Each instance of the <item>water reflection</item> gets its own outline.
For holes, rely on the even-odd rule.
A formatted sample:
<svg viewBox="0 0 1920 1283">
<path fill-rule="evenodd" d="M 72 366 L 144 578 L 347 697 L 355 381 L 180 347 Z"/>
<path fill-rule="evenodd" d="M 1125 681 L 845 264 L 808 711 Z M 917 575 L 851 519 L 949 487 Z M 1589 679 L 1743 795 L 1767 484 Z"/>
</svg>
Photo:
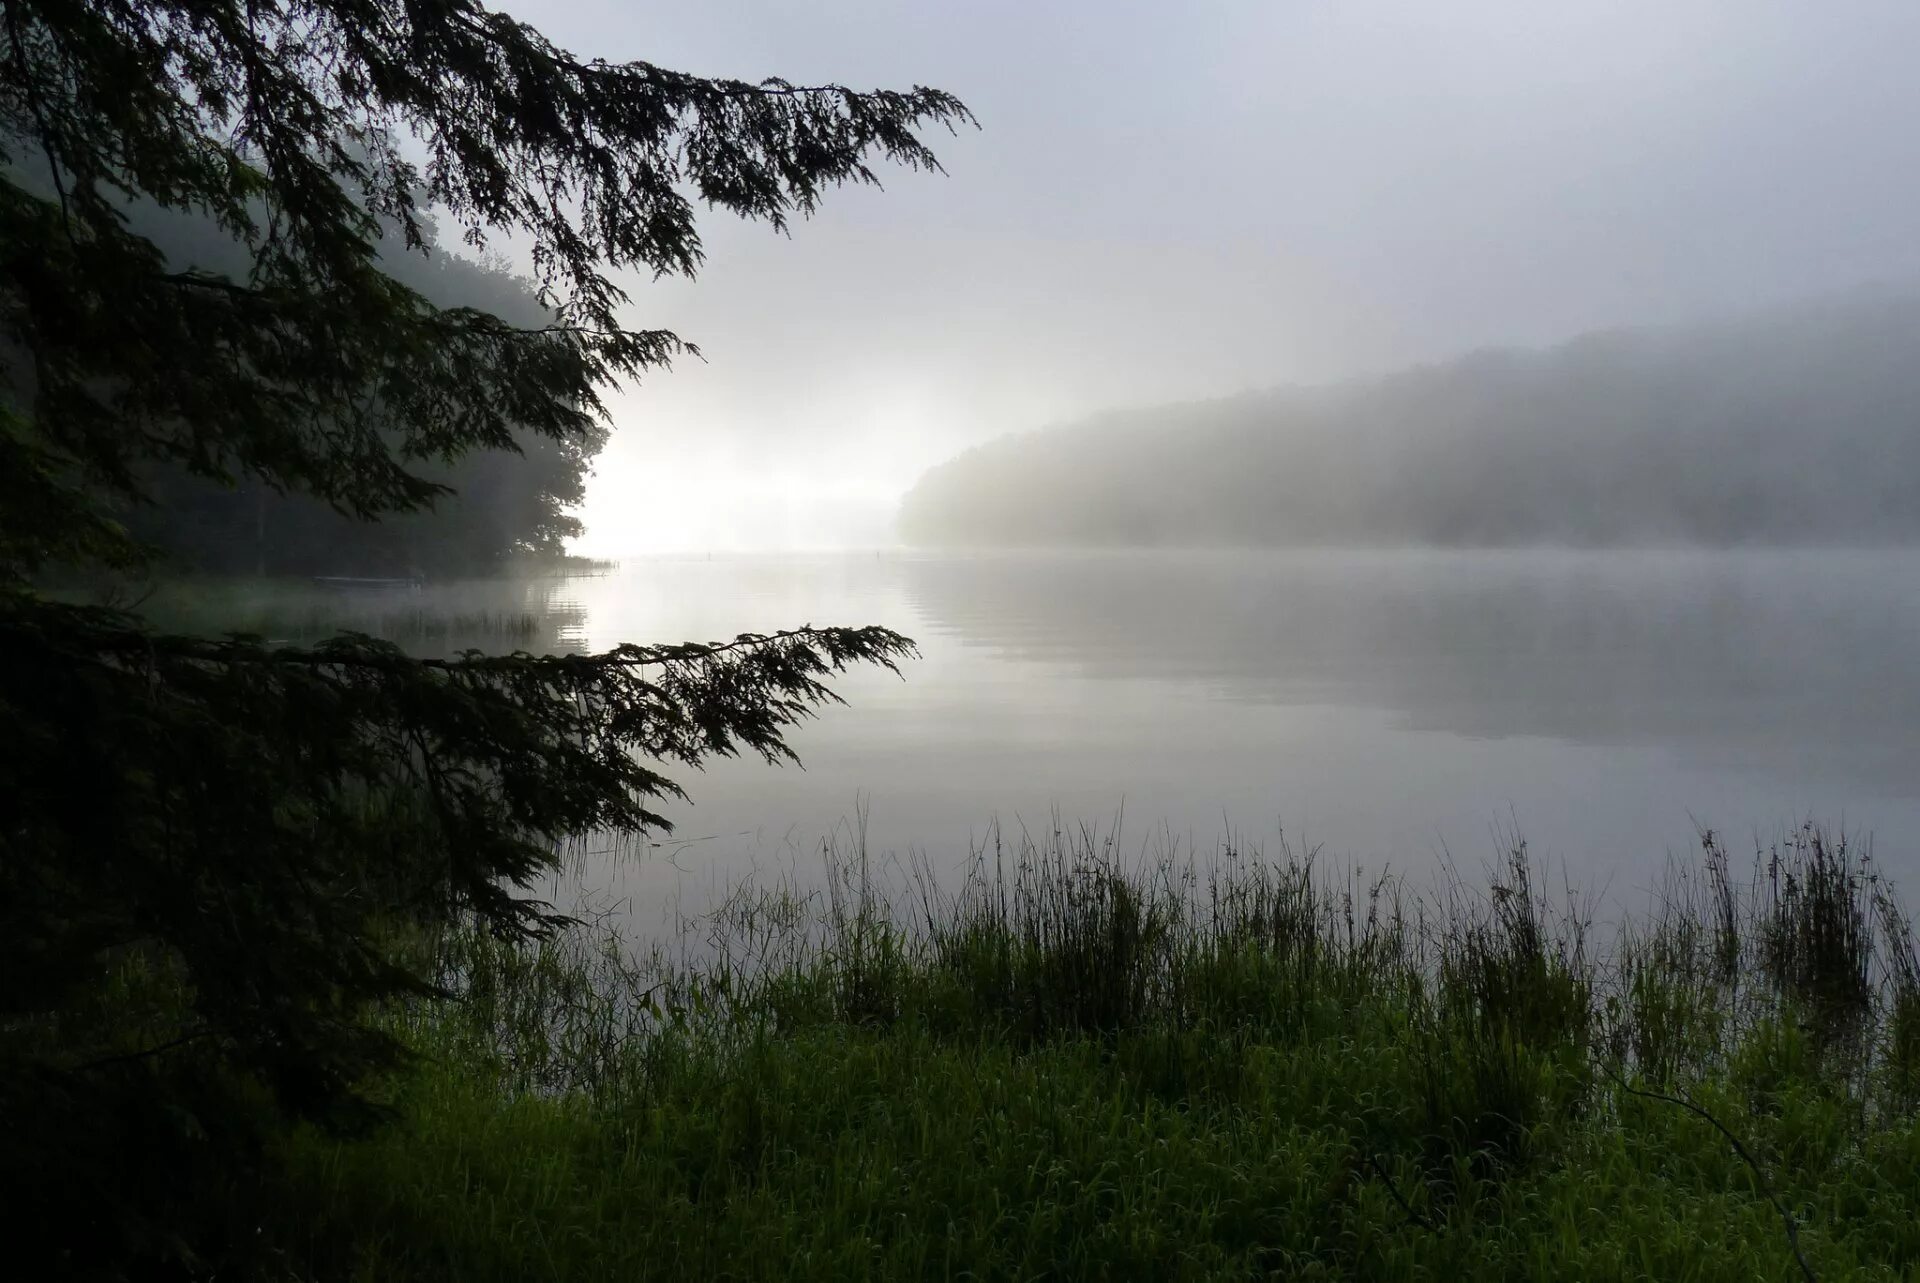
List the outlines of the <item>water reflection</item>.
<svg viewBox="0 0 1920 1283">
<path fill-rule="evenodd" d="M 493 652 L 564 653 L 585 649 L 586 612 L 578 597 L 578 577 L 553 575 L 516 575 L 479 579 L 423 581 L 345 578 L 230 580 L 183 579 L 158 583 L 142 604 L 143 611 L 159 628 L 212 634 L 245 633 L 285 643 L 312 643 L 345 630 L 391 640 L 417 656 L 446 657 L 471 649 Z"/>
<path fill-rule="evenodd" d="M 1515 822 L 1583 886 L 1641 887 L 1700 822 L 1765 841 L 1808 816 L 1874 831 L 1886 867 L 1920 879 L 1920 556 L 1908 554 L 1248 554 L 910 556 L 868 555 L 635 559 L 609 575 L 336 589 L 304 585 L 227 604 L 219 626 L 268 633 L 323 622 L 388 636 L 418 652 L 602 649 L 618 643 L 705 640 L 808 623 L 884 624 L 919 638 L 926 654 L 904 676 L 856 670 L 833 683 L 848 700 L 792 732 L 806 770 L 772 768 L 751 755 L 674 773 L 691 795 L 666 807 L 677 833 L 647 861 L 610 863 L 596 891 L 694 909 L 755 868 L 807 869 L 866 798 L 874 851 L 919 852 L 951 872 L 996 818 L 1010 830 L 1125 817 L 1134 836 L 1164 830 L 1205 850 L 1227 831 L 1271 839 L 1276 827 L 1373 864 L 1419 867 L 1447 847 L 1472 864 L 1495 826 Z"/>
<path fill-rule="evenodd" d="M 906 564 L 905 592 L 931 626 L 1014 657 L 1065 662 L 1094 678 L 1158 678 L 1196 684 L 1221 699 L 1286 704 L 1335 704 L 1387 710 L 1402 727 L 1472 737 L 1542 736 L 1577 744 L 1670 746 L 1710 764 L 1763 768 L 1797 780 L 1813 773 L 1892 795 L 1920 796 L 1920 556 L 1902 553 L 1632 554 L 1241 554 L 1235 553 L 921 559 Z"/>
</svg>

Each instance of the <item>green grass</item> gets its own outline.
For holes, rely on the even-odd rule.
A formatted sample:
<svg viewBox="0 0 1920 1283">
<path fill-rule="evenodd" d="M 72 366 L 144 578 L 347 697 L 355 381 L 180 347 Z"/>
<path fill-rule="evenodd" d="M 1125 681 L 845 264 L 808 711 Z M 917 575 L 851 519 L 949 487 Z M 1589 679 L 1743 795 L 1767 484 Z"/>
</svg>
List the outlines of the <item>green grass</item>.
<svg viewBox="0 0 1920 1283">
<path fill-rule="evenodd" d="M 1915 1111 L 1913 934 L 1869 864 L 1809 829 L 1737 887 L 1716 840 L 1653 916 L 1600 943 L 1576 909 L 1548 904 L 1522 847 L 1488 886 L 1417 898 L 1398 884 L 1328 879 L 1306 858 L 1129 868 L 1096 842 L 1064 840 L 981 862 L 963 889 L 883 897 L 859 863 L 840 866 L 822 895 L 746 890 L 715 915 L 720 947 L 696 965 L 635 957 L 590 927 L 525 951 L 459 936 L 445 943 L 443 965 L 466 999 L 393 1014 L 421 1055 L 388 1089 L 397 1121 L 357 1141 L 299 1133 L 275 1225 L 291 1274 L 335 1278 L 926 1278 L 1781 1279 L 1802 1277 L 1780 1215 L 1792 1217 L 1809 1266 L 1821 1280 L 1920 1278 L 1920 1118 Z M 1752 1165 L 1697 1113 L 1644 1091 L 1688 1100 L 1741 1138 Z"/>
</svg>

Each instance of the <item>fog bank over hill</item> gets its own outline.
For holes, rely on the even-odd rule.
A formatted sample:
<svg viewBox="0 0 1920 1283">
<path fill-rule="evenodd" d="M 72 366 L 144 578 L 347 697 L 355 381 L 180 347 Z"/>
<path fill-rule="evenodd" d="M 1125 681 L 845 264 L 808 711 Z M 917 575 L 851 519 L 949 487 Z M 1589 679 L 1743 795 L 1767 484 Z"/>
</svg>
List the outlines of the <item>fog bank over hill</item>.
<svg viewBox="0 0 1920 1283">
<path fill-rule="evenodd" d="M 908 542 L 929 546 L 1610 545 L 1873 544 L 1920 542 L 1920 290 L 1869 290 L 1748 317 L 1686 327 L 1600 332 L 1539 351 L 1498 350 L 1369 379 L 1109 413 L 1071 424 L 997 439 L 929 470 L 903 500 L 899 531 Z"/>
</svg>

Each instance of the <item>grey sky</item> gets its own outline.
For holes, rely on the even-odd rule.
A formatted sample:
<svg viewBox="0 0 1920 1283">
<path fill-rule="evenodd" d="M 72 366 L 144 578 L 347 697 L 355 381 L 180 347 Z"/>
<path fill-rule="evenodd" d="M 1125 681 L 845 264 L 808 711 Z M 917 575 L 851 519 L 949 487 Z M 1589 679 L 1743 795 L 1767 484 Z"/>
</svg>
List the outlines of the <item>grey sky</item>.
<svg viewBox="0 0 1920 1283">
<path fill-rule="evenodd" d="M 634 323 L 676 327 L 709 355 L 615 399 L 619 428 L 587 503 L 588 551 L 880 541 L 893 499 L 923 467 L 970 442 L 1116 405 L 1217 394 L 1434 358 L 1492 343 L 1546 343 L 1597 326 L 1690 318 L 1873 281 L 1920 279 L 1919 5 L 1907 0 L 1588 3 L 1583 0 L 1402 0 L 1398 3 L 1069 3 L 710 0 L 662 5 L 571 1 L 509 6 L 575 52 L 705 73 L 951 89 L 977 110 L 984 129 L 939 143 L 948 178 L 891 174 L 884 192 L 846 190 L 788 239 L 714 215 L 705 226 L 710 262 L 697 283 L 635 284 Z"/>
</svg>

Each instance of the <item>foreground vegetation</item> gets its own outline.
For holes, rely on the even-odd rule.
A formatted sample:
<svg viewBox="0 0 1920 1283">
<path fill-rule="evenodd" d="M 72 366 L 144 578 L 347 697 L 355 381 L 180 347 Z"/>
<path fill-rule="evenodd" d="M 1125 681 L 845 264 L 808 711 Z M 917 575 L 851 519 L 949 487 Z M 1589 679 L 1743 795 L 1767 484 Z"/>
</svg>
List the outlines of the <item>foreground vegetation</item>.
<svg viewBox="0 0 1920 1283">
<path fill-rule="evenodd" d="M 1738 877 L 1710 834 L 1700 868 L 1673 877 L 1653 912 L 1599 939 L 1576 903 L 1549 903 L 1523 845 L 1478 892 L 1461 882 L 1418 896 L 1402 882 L 1329 878 L 1306 857 L 1133 865 L 1084 836 L 984 857 L 955 895 L 920 876 L 905 893 L 847 861 L 818 893 L 744 888 L 714 916 L 698 957 L 634 959 L 609 932 L 583 926 L 532 948 L 452 935 L 439 956 L 460 1003 L 415 1003 L 392 1017 L 419 1058 L 385 1087 L 396 1121 L 357 1141 L 304 1130 L 289 1144 L 287 1181 L 263 1230 L 292 1274 L 335 1278 L 1660 1278 L 1911 1278 L 1920 1267 L 1920 983 L 1910 927 L 1872 868 L 1845 844 L 1807 829 Z"/>
</svg>

